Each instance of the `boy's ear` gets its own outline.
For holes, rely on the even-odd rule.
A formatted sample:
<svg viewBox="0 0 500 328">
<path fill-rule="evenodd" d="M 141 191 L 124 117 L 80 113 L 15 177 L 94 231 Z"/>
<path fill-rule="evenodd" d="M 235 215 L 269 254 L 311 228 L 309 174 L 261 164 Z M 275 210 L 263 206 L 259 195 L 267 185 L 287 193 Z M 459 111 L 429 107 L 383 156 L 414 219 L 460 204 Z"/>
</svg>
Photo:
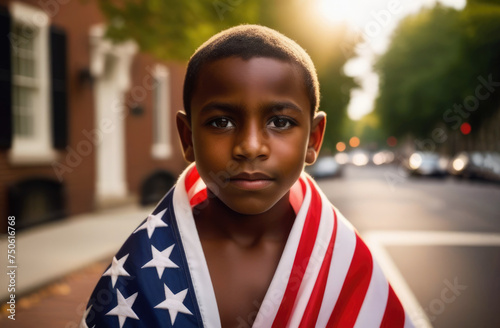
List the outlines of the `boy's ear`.
<svg viewBox="0 0 500 328">
<path fill-rule="evenodd" d="M 193 146 L 191 125 L 189 120 L 187 116 L 184 112 L 178 111 L 176 117 L 176 121 L 178 133 L 181 141 L 184 156 L 185 160 L 191 163 L 195 161 Z"/>
<path fill-rule="evenodd" d="M 316 160 L 320 151 L 323 140 L 325 130 L 326 122 L 326 113 L 319 110 L 315 115 L 313 119 L 309 139 L 305 162 L 309 165 L 313 164 Z"/>
</svg>

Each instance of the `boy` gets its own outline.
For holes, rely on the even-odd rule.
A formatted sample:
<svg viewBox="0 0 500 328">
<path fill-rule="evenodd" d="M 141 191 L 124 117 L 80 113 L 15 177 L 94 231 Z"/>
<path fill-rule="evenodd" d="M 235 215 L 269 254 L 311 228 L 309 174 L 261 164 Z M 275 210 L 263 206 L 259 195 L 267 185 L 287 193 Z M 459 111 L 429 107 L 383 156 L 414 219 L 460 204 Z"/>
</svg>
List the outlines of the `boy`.
<svg viewBox="0 0 500 328">
<path fill-rule="evenodd" d="M 350 226 L 303 171 L 304 164 L 313 164 L 321 147 L 326 119 L 324 112 L 319 112 L 319 87 L 314 66 L 306 52 L 293 41 L 273 30 L 256 25 L 242 25 L 219 33 L 202 45 L 189 61 L 184 87 L 184 113 L 178 113 L 177 124 L 185 158 L 191 164 L 153 212 L 126 241 L 97 285 L 91 297 L 81 327 L 283 327 L 403 327 L 411 325 L 400 303 L 364 244 Z"/>
</svg>

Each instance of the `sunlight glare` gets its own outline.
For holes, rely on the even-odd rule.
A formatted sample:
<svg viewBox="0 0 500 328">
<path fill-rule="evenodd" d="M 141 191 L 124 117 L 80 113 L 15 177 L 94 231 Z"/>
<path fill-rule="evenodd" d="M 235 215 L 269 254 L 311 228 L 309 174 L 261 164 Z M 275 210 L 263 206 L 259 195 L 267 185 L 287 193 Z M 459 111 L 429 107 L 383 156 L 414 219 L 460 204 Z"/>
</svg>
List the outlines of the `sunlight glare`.
<svg viewBox="0 0 500 328">
<path fill-rule="evenodd" d="M 351 3 L 347 1 L 335 0 L 317 0 L 316 5 L 318 13 L 325 19 L 325 21 L 332 24 L 342 22 L 351 22 L 357 18 L 357 12 L 355 7 Z"/>
</svg>

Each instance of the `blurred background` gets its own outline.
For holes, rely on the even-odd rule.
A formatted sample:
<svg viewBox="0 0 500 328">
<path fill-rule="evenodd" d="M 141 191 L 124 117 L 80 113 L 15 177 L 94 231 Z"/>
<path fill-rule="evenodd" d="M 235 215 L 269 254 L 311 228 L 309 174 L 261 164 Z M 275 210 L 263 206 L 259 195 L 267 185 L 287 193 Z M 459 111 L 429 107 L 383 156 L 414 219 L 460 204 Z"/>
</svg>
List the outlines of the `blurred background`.
<svg viewBox="0 0 500 328">
<path fill-rule="evenodd" d="M 0 0 L 0 224 L 3 267 L 7 267 L 7 217 L 15 217 L 17 322 L 8 319 L 8 276 L 0 277 L 1 326 L 77 327 L 93 286 L 124 239 L 173 184 L 185 165 L 175 130 L 175 113 L 182 109 L 182 86 L 187 60 L 199 45 L 220 30 L 242 23 L 259 23 L 276 29 L 303 45 L 315 62 L 321 86 L 321 109 L 329 115 L 322 155 L 315 165 L 307 168 L 333 202 L 366 239 L 418 327 L 500 327 L 500 267 L 500 0 L 273 0 L 196 0 L 191 1 L 149 0 Z"/>
</svg>

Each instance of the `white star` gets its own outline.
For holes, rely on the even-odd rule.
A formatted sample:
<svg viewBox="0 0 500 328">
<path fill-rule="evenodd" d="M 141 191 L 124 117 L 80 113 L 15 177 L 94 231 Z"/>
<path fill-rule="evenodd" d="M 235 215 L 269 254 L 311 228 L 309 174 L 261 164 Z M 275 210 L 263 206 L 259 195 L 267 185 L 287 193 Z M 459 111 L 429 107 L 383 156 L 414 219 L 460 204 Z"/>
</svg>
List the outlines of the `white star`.
<svg viewBox="0 0 500 328">
<path fill-rule="evenodd" d="M 143 268 L 152 267 L 156 267 L 159 278 L 161 279 L 162 273 L 163 275 L 164 268 L 178 268 L 178 266 L 169 258 L 175 245 L 175 243 L 161 252 L 157 250 L 154 246 L 151 246 L 153 259 L 148 262 L 141 267 Z"/>
<path fill-rule="evenodd" d="M 119 260 L 116 259 L 116 257 L 113 257 L 112 263 L 110 268 L 102 275 L 105 276 L 111 276 L 112 282 L 112 286 L 114 287 L 116 283 L 118 276 L 130 276 L 129 274 L 123 267 L 124 264 L 129 255 L 130 254 L 127 254 L 124 256 Z"/>
<path fill-rule="evenodd" d="M 117 288 L 117 297 L 118 305 L 105 315 L 113 315 L 118 316 L 120 328 L 122 328 L 127 317 L 139 320 L 138 316 L 135 313 L 132 309 L 132 306 L 136 299 L 139 292 L 137 292 L 126 299 L 124 297 Z"/>
<path fill-rule="evenodd" d="M 154 231 L 157 227 L 167 227 L 168 225 L 162 220 L 162 216 L 164 215 L 167 210 L 167 208 L 155 215 L 149 215 L 146 221 L 138 228 L 133 232 L 135 233 L 146 228 L 148 233 L 148 236 L 150 239 Z"/>
<path fill-rule="evenodd" d="M 84 312 L 82 320 L 81 320 L 79 328 L 88 328 L 88 326 L 86 322 L 86 319 L 92 307 L 92 305 Z M 96 326 L 94 324 L 93 328 Z"/>
<path fill-rule="evenodd" d="M 191 315 L 193 314 L 184 306 L 183 302 L 187 294 L 188 289 L 185 289 L 176 294 L 175 294 L 168 288 L 166 284 L 164 284 L 165 294 L 166 299 L 162 302 L 155 306 L 155 308 L 166 309 L 169 311 L 170 316 L 172 325 L 174 325 L 175 320 L 178 313 L 179 312 Z"/>
</svg>

